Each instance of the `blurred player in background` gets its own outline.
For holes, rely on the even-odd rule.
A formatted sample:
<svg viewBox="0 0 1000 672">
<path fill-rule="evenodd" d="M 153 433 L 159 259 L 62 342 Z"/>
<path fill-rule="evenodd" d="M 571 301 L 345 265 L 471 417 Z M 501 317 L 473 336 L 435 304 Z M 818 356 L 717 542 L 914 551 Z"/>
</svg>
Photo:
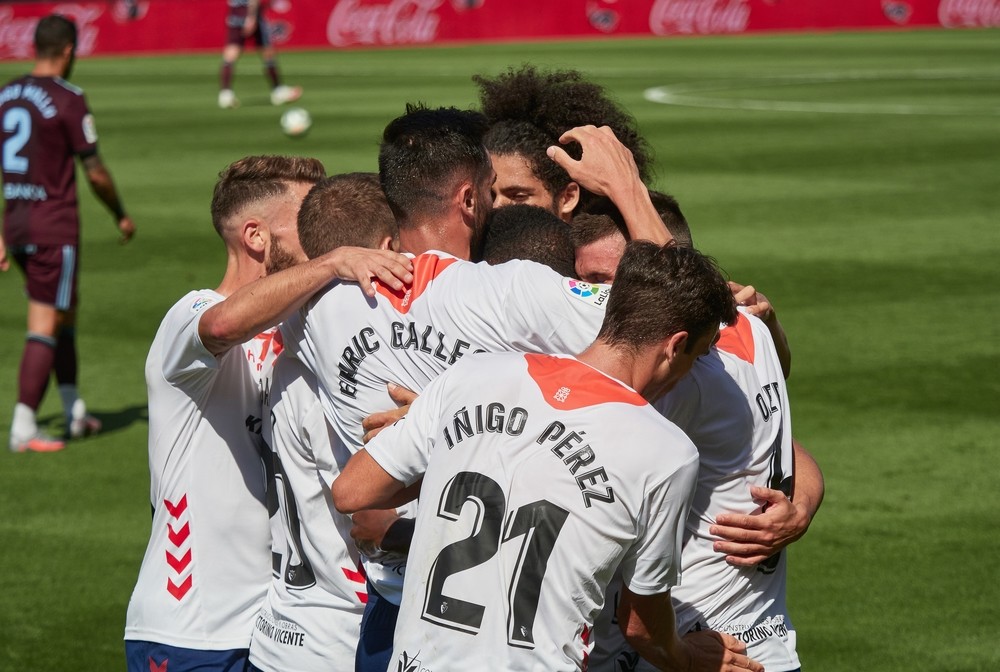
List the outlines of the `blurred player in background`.
<svg viewBox="0 0 1000 672">
<path fill-rule="evenodd" d="M 65 413 L 67 438 L 77 438 L 100 430 L 100 422 L 87 413 L 85 404 L 77 395 L 77 355 L 75 337 L 80 230 L 74 159 L 79 157 L 92 190 L 113 214 L 123 243 L 131 239 L 136 227 L 126 214 L 111 177 L 98 153 L 95 125 L 82 91 L 66 82 L 75 60 L 77 32 L 74 22 L 60 15 L 49 15 L 38 22 L 34 38 L 36 58 L 31 74 L 11 81 L 0 92 L 0 137 L 5 206 L 3 235 L 0 239 L 0 271 L 9 269 L 9 254 L 25 273 L 28 299 L 28 335 L 19 370 L 19 392 L 12 422 L 9 447 L 13 451 L 51 452 L 64 448 L 64 442 L 38 431 L 36 413 L 54 371 Z"/>
<path fill-rule="evenodd" d="M 275 49 L 272 45 L 268 26 L 264 17 L 264 7 L 268 0 L 227 0 L 229 9 L 226 21 L 227 32 L 226 45 L 223 52 L 223 61 L 220 71 L 220 90 L 218 98 L 219 107 L 224 109 L 239 107 L 239 102 L 232 88 L 235 66 L 247 41 L 252 40 L 259 52 L 264 66 L 265 74 L 271 87 L 271 103 L 276 106 L 295 101 L 302 96 L 302 88 L 297 86 L 288 86 L 281 83 L 277 66 Z"/>
</svg>

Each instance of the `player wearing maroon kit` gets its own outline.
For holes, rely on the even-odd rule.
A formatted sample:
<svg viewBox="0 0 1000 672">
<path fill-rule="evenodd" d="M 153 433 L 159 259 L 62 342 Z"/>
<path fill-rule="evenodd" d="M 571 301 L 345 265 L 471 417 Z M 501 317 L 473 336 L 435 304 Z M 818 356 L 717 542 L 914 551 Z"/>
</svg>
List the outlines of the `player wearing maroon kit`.
<svg viewBox="0 0 1000 672">
<path fill-rule="evenodd" d="M 123 242 L 127 242 L 136 231 L 133 222 L 125 213 L 112 180 L 99 155 L 94 121 L 81 90 L 66 82 L 74 62 L 77 35 L 75 23 L 58 14 L 40 19 L 34 37 L 36 60 L 31 74 L 15 79 L 0 90 L 0 139 L 5 207 L 3 235 L 0 239 L 0 271 L 9 269 L 8 252 L 25 273 L 28 299 L 28 333 L 19 373 L 19 394 L 11 426 L 10 449 L 16 452 L 30 451 L 49 452 L 64 448 L 63 441 L 50 438 L 37 430 L 36 414 L 53 370 L 57 379 L 67 421 L 67 435 L 76 438 L 98 430 L 101 424 L 88 414 L 76 391 L 77 359 L 74 332 L 80 235 L 74 157 L 80 157 L 91 188 L 114 215 Z"/>
<path fill-rule="evenodd" d="M 223 52 L 223 61 L 220 72 L 220 88 L 218 103 L 221 108 L 237 108 L 239 104 L 232 87 L 235 64 L 241 55 L 246 42 L 252 39 L 260 54 L 271 89 L 271 101 L 274 106 L 294 101 L 301 97 L 302 91 L 301 87 L 281 84 L 276 62 L 275 50 L 270 41 L 269 29 L 263 15 L 264 4 L 268 0 L 227 0 L 229 9 L 226 20 L 227 32 L 226 45 Z"/>
</svg>

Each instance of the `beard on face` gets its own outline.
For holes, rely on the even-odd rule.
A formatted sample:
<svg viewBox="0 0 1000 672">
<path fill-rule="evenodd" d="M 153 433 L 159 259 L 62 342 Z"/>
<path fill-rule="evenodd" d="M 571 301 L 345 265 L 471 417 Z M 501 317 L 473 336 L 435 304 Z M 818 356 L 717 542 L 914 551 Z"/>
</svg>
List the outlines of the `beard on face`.
<svg viewBox="0 0 1000 672">
<path fill-rule="evenodd" d="M 280 243 L 278 239 L 272 239 L 270 253 L 265 263 L 265 272 L 269 275 L 296 265 L 297 261 L 294 255 L 287 251 Z"/>
</svg>

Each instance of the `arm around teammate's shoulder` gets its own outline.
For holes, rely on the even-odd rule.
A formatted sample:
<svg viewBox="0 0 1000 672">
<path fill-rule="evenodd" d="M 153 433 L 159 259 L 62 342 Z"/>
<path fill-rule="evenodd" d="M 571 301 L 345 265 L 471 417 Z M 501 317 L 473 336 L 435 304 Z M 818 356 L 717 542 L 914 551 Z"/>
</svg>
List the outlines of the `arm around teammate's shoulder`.
<svg viewBox="0 0 1000 672">
<path fill-rule="evenodd" d="M 205 347 L 214 355 L 219 355 L 265 330 L 276 325 L 297 309 L 317 291 L 334 279 L 359 282 L 368 296 L 374 296 L 373 278 L 395 289 L 402 289 L 405 283 L 412 282 L 412 263 L 407 257 L 390 251 L 351 247 L 340 247 L 329 253 L 247 284 L 233 292 L 227 299 L 213 306 L 202 317 L 199 324 L 199 334 Z"/>
</svg>

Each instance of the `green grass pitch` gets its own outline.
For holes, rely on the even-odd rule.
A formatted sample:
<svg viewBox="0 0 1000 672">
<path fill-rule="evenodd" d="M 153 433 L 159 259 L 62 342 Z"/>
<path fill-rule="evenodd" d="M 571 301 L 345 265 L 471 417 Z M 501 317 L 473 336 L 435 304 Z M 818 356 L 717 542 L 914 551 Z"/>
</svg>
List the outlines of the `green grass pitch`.
<svg viewBox="0 0 1000 672">
<path fill-rule="evenodd" d="M 796 435 L 814 452 L 826 474 L 827 499 L 809 534 L 791 550 L 789 599 L 805 670 L 989 672 L 1000 668 L 995 632 L 1000 623 L 998 477 L 1000 473 L 1000 302 L 996 269 L 1000 250 L 1000 35 L 997 31 L 907 32 L 519 44 L 410 50 L 281 53 L 287 81 L 302 85 L 315 126 L 305 139 L 283 137 L 254 54 L 243 56 L 235 84 L 244 106 L 223 112 L 215 104 L 218 55 L 80 60 L 73 80 L 85 89 L 98 123 L 103 153 L 139 230 L 132 244 L 120 248 L 110 217 L 81 184 L 84 223 L 79 337 L 82 393 L 107 430 L 56 455 L 0 455 L 0 671 L 123 670 L 122 625 L 149 531 L 144 357 L 166 307 L 191 288 L 217 286 L 225 254 L 210 225 L 208 206 L 216 173 L 229 162 L 250 153 L 289 153 L 319 156 L 331 172 L 375 169 L 378 133 L 410 101 L 467 107 L 477 100 L 471 76 L 522 64 L 577 68 L 605 86 L 632 111 L 657 153 L 657 186 L 676 195 L 690 218 L 697 246 L 715 256 L 733 279 L 754 284 L 774 301 L 795 352 L 790 386 Z M 24 333 L 25 306 L 19 273 L 0 275 L 0 435 L 7 438 Z M 40 416 L 55 431 L 62 429 L 57 393 L 50 389 Z M 3 81 L 27 70 L 26 63 L 1 63 Z M 643 92 L 656 87 L 663 94 L 684 106 L 646 100 Z"/>
</svg>

